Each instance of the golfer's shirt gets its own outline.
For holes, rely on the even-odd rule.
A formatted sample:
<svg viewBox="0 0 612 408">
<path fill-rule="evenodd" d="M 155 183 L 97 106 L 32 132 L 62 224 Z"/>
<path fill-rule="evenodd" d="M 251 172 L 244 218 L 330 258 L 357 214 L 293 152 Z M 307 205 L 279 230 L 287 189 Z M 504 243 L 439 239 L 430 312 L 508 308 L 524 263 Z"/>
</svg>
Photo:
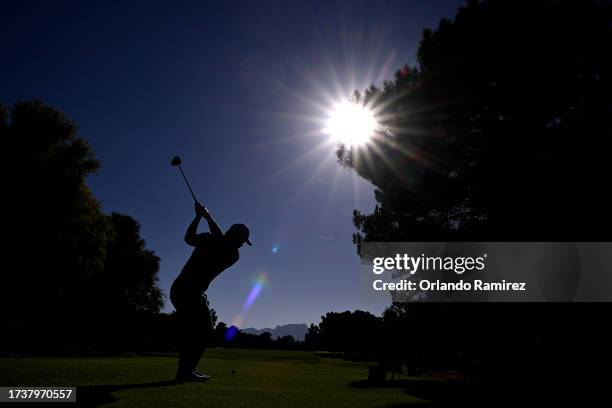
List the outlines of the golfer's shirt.
<svg viewBox="0 0 612 408">
<path fill-rule="evenodd" d="M 197 234 L 197 236 L 195 248 L 191 256 L 183 268 L 177 280 L 182 285 L 187 285 L 192 289 L 197 289 L 203 292 L 207 290 L 210 284 L 215 277 L 238 261 L 239 257 L 239 253 L 238 249 L 231 245 L 223 235 L 217 236 L 207 233 Z"/>
</svg>

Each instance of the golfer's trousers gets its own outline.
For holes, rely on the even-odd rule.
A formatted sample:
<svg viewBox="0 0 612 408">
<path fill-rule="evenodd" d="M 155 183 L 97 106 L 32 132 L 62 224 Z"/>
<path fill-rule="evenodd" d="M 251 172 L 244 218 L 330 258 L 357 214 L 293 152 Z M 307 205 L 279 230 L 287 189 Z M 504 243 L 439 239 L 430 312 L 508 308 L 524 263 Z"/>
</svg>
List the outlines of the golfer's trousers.
<svg viewBox="0 0 612 408">
<path fill-rule="evenodd" d="M 206 348 L 206 344 L 213 332 L 213 327 L 210 313 L 207 303 L 205 295 L 189 286 L 175 281 L 171 288 L 170 299 L 176 310 L 179 354 L 178 373 L 188 373 L 196 368 Z"/>
</svg>

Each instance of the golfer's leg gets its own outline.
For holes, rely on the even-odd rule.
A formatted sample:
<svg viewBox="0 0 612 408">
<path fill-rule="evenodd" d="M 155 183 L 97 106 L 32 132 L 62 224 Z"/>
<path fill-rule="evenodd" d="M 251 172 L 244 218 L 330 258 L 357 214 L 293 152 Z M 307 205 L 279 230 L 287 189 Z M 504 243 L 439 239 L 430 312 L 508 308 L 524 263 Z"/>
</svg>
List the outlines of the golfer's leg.
<svg viewBox="0 0 612 408">
<path fill-rule="evenodd" d="M 204 332 L 201 328 L 202 322 L 200 318 L 199 321 L 194 324 L 195 330 L 193 331 L 192 342 L 190 348 L 189 363 L 191 371 L 196 369 L 203 354 L 206 348 L 206 338 Z"/>
<path fill-rule="evenodd" d="M 200 306 L 197 321 L 198 322 L 194 322 L 196 328 L 196 332 L 194 336 L 195 342 L 193 346 L 192 365 L 193 369 L 196 369 L 206 349 L 209 338 L 213 330 L 211 318 L 209 310 L 204 301 Z"/>
<path fill-rule="evenodd" d="M 193 320 L 190 309 L 181 302 L 177 308 L 176 303 L 175 304 L 177 323 L 177 332 L 179 355 L 177 371 L 177 377 L 190 373 L 192 369 L 191 365 L 193 344 L 193 338 L 192 334 L 193 330 Z"/>
<path fill-rule="evenodd" d="M 204 343 L 194 346 L 194 348 L 191 363 L 193 367 L 193 369 L 197 369 L 199 363 L 206 348 L 206 347 L 205 343 Z"/>
<path fill-rule="evenodd" d="M 179 345 L 179 355 L 177 371 L 177 377 L 191 372 L 191 345 L 189 319 L 182 313 L 177 312 L 177 316 L 179 325 L 178 329 Z"/>
</svg>

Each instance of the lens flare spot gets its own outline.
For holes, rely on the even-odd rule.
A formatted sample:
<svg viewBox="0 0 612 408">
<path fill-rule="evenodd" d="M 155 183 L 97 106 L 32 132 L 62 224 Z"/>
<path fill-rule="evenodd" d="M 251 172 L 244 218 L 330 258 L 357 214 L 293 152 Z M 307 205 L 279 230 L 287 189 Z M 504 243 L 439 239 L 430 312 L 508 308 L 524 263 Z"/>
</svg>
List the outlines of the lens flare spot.
<svg viewBox="0 0 612 408">
<path fill-rule="evenodd" d="M 238 332 L 238 328 L 237 327 L 232 325 L 233 326 L 228 327 L 225 333 L 225 340 L 229 342 L 230 341 L 236 336 Z"/>
<path fill-rule="evenodd" d="M 280 248 L 280 246 L 276 244 L 277 245 L 273 245 L 272 250 L 272 251 L 274 254 L 277 253 Z"/>
<path fill-rule="evenodd" d="M 257 298 L 266 284 L 267 282 L 267 276 L 265 273 L 261 273 L 256 279 L 253 286 L 244 303 L 242 310 L 243 312 L 249 309 Z"/>
<path fill-rule="evenodd" d="M 241 315 L 237 315 L 232 321 L 231 324 L 232 326 L 241 327 L 242 325 L 243 319 Z"/>
<path fill-rule="evenodd" d="M 243 305 L 242 312 L 235 317 L 232 321 L 231 325 L 227 329 L 224 335 L 227 342 L 231 341 L 237 334 L 243 322 L 243 315 L 252 305 L 261 292 L 264 287 L 267 283 L 267 273 L 263 272 L 258 275 L 248 296 Z"/>
</svg>

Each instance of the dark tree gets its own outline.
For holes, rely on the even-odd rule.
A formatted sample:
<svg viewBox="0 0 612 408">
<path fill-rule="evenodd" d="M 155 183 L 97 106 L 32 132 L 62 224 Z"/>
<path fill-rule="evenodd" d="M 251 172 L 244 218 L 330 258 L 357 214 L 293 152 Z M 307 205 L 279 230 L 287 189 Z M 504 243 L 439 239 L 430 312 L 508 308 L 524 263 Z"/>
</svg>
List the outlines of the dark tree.
<svg viewBox="0 0 612 408">
<path fill-rule="evenodd" d="M 334 312 L 330 312 L 323 316 L 317 330 L 313 328 L 313 334 L 317 333 L 318 342 L 322 349 L 331 351 L 335 353 L 339 353 L 348 358 L 364 358 L 373 356 L 377 349 L 382 336 L 382 330 L 381 319 L 368 312 L 358 310 L 353 312 L 347 311 L 340 313 Z"/>
<path fill-rule="evenodd" d="M 295 341 L 294 337 L 290 335 L 286 335 L 286 336 L 279 337 L 275 342 L 274 346 L 277 348 L 284 349 L 292 349 L 296 347 L 298 343 Z"/>
<path fill-rule="evenodd" d="M 207 306 L 208 306 L 210 311 L 210 315 L 213 327 L 216 327 L 217 325 L 218 317 L 215 309 L 211 307 L 210 308 L 210 303 L 208 299 L 206 300 Z"/>
<path fill-rule="evenodd" d="M 246 333 L 238 330 L 234 338 L 228 342 L 226 338 L 226 345 L 231 347 L 254 348 L 266 349 L 273 348 L 275 344 L 272 338 L 272 334 L 269 332 L 264 332 L 258 335 Z"/>
<path fill-rule="evenodd" d="M 5 224 L 9 228 L 7 257 L 2 272 L 3 287 L 7 288 L 2 297 L 5 302 L 1 308 L 14 334 L 35 320 L 43 327 L 59 316 L 74 316 L 87 296 L 84 291 L 89 279 L 102 271 L 107 241 L 111 230 L 107 217 L 102 214 L 99 203 L 93 196 L 85 182 L 86 177 L 98 169 L 99 164 L 86 140 L 78 136 L 76 124 L 56 109 L 39 101 L 17 103 L 9 110 L 1 108 L 0 135 L 6 153 L 4 158 L 5 200 Z M 27 341 L 37 343 L 36 338 L 17 343 L 20 348 L 29 348 Z"/>
<path fill-rule="evenodd" d="M 157 285 L 159 258 L 146 247 L 139 235 L 139 224 L 129 216 L 117 214 L 105 216 L 86 183 L 87 176 L 97 171 L 100 165 L 86 140 L 78 136 L 77 125 L 56 109 L 39 101 L 16 103 L 10 110 L 0 106 L 0 136 L 7 153 L 3 161 L 6 198 L 5 224 L 8 228 L 7 239 L 8 245 L 6 264 L 1 273 L 5 291 L 0 309 L 6 329 L 1 352 L 21 352 L 72 353 L 94 348 L 124 349 L 130 337 L 130 348 L 146 347 L 146 339 L 152 339 L 153 315 L 158 313 L 162 304 L 162 295 Z"/>
<path fill-rule="evenodd" d="M 259 338 L 263 340 L 262 341 L 267 343 L 272 341 L 272 333 L 267 331 L 258 335 Z"/>
<path fill-rule="evenodd" d="M 119 317 L 139 312 L 158 313 L 163 305 L 163 295 L 157 284 L 160 259 L 154 252 L 146 248 L 145 242 L 140 236 L 140 224 L 130 216 L 113 212 L 109 217 L 112 228 L 113 234 L 107 245 L 106 254 L 103 270 L 91 279 L 88 291 L 97 295 L 96 303 L 107 316 Z"/>
<path fill-rule="evenodd" d="M 318 325 L 312 324 L 309 327 L 304 340 L 305 344 L 308 349 L 316 350 L 320 349 L 321 345 L 320 334 L 320 329 Z"/>
<path fill-rule="evenodd" d="M 565 2 L 561 1 L 515 2 L 511 1 L 471 1 L 457 12 L 453 20 L 442 19 L 437 29 L 424 31 L 418 53 L 418 66 L 399 69 L 393 79 L 356 96 L 357 101 L 374 107 L 384 128 L 368 146 L 338 149 L 339 161 L 375 185 L 377 205 L 372 214 L 354 213 L 357 251 L 365 241 L 610 241 L 612 197 L 608 192 L 609 159 L 612 143 L 612 15 L 610 1 Z M 560 386 L 575 387 L 586 362 L 599 361 L 609 354 L 601 339 L 610 339 L 602 319 L 610 309 L 607 305 L 583 304 L 444 304 L 394 305 L 384 315 L 387 348 L 400 358 L 414 357 L 428 360 L 423 364 L 448 366 L 460 355 L 468 357 L 486 379 L 505 378 L 496 384 L 509 386 L 519 378 L 545 378 L 551 391 Z M 449 339 L 446 348 L 439 339 Z"/>
<path fill-rule="evenodd" d="M 359 231 L 353 238 L 358 246 L 361 241 L 476 240 L 598 240 L 608 236 L 612 218 L 609 212 L 612 202 L 605 186 L 610 173 L 607 157 L 612 148 L 612 34 L 609 2 L 544 2 L 474 1 L 459 10 L 452 21 L 443 19 L 436 30 L 425 30 L 418 53 L 419 65 L 413 68 L 407 66 L 379 88 L 372 87 L 356 98 L 375 107 L 385 128 L 371 145 L 358 148 L 339 148 L 338 155 L 341 163 L 352 168 L 376 186 L 377 207 L 371 215 L 355 212 L 354 221 Z"/>
<path fill-rule="evenodd" d="M 225 335 L 228 328 L 228 326 L 223 322 L 218 322 L 215 326 L 213 334 L 213 342 L 218 345 L 222 345 L 226 342 Z"/>
</svg>

